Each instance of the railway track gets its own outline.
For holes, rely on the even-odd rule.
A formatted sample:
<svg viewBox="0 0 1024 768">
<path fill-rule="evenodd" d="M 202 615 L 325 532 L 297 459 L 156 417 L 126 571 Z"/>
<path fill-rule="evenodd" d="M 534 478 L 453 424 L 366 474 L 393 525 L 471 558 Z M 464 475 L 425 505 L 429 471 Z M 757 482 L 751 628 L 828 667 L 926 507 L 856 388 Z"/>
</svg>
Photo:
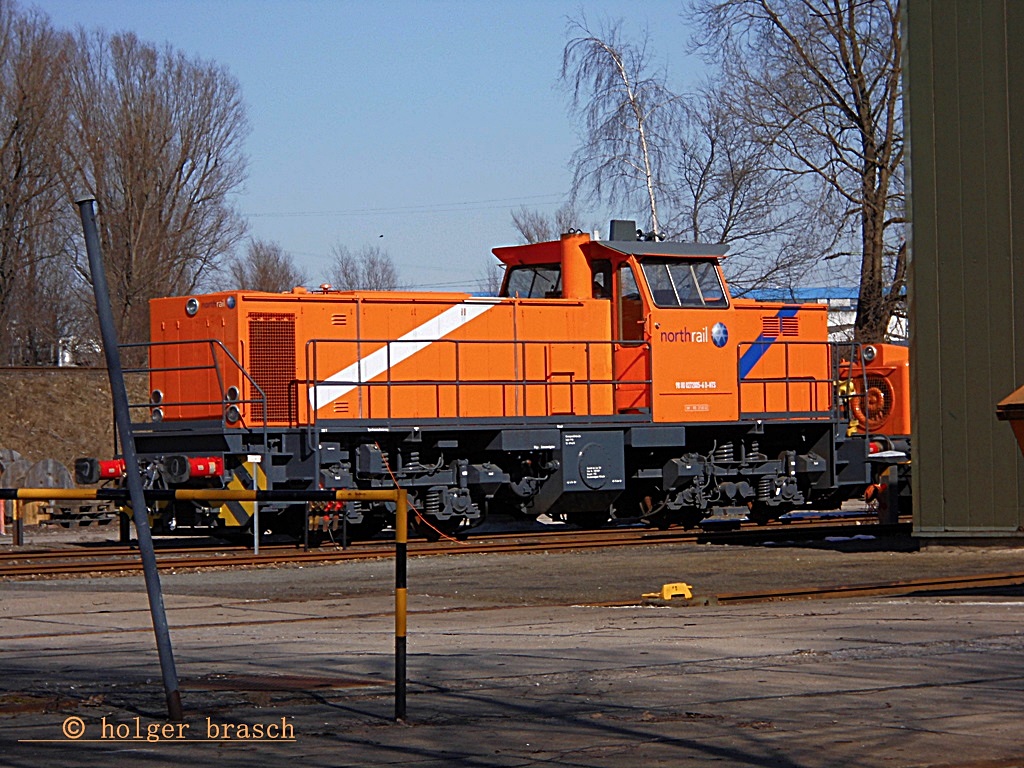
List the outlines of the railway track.
<svg viewBox="0 0 1024 768">
<path fill-rule="evenodd" d="M 692 600 L 667 600 L 653 599 L 646 601 L 653 604 L 678 606 L 770 603 L 801 600 L 813 600 L 861 597 L 888 597 L 933 595 L 968 590 L 1004 587 L 1024 587 L 1024 571 L 1005 572 L 915 579 L 847 585 L 841 585 L 726 593 L 711 595 L 695 595 Z M 626 607 L 637 603 L 633 601 L 586 602 L 580 604 L 590 607 Z"/>
<path fill-rule="evenodd" d="M 849 536 L 868 533 L 879 536 L 909 534 L 909 524 L 882 526 L 876 523 L 864 524 L 846 519 L 748 528 L 738 532 L 653 531 L 649 529 L 616 529 L 589 532 L 573 531 L 555 531 L 520 533 L 500 533 L 477 537 L 466 541 L 410 542 L 409 557 L 448 555 L 572 550 L 598 548 L 650 546 L 699 542 L 755 544 L 781 538 L 806 541 L 832 536 Z M 242 546 L 220 547 L 216 550 L 194 547 L 163 547 L 158 550 L 157 565 L 161 570 L 204 569 L 290 564 L 323 563 L 391 557 L 394 542 L 383 539 L 350 544 L 349 548 L 327 547 L 304 551 L 293 545 L 261 545 L 259 556 Z M 129 573 L 142 569 L 136 548 L 105 544 L 59 549 L 0 552 L 0 578 L 17 578 L 108 573 Z"/>
</svg>

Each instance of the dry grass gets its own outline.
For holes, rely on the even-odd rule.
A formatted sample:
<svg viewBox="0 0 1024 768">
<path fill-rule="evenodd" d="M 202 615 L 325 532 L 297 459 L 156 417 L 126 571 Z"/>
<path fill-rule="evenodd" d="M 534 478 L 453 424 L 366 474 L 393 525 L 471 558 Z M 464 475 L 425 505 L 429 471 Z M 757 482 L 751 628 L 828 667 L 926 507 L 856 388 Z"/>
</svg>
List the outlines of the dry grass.
<svg viewBox="0 0 1024 768">
<path fill-rule="evenodd" d="M 32 462 L 48 458 L 57 460 L 73 471 L 73 459 L 84 456 L 112 458 L 114 447 L 114 422 L 110 391 L 106 370 L 74 368 L 54 369 L 0 369 L 0 448 L 16 450 Z M 128 380 L 130 401 L 137 403 L 145 399 L 147 388 L 144 379 Z"/>
</svg>

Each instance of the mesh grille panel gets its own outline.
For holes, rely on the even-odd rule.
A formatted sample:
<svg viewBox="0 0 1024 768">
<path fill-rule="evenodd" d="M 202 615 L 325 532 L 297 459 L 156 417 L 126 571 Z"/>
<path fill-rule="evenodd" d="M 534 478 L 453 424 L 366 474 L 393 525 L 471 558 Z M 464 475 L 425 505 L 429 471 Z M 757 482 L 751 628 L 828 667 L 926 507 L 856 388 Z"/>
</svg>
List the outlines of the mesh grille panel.
<svg viewBox="0 0 1024 768">
<path fill-rule="evenodd" d="M 266 421 L 290 421 L 292 416 L 292 383 L 295 378 L 295 315 L 279 313 L 251 313 L 249 317 L 249 338 L 250 342 L 249 363 L 250 374 L 266 396 L 267 402 Z M 253 403 L 253 413 L 256 420 L 264 421 L 262 403 Z M 254 391 L 253 398 L 259 396 Z"/>
</svg>

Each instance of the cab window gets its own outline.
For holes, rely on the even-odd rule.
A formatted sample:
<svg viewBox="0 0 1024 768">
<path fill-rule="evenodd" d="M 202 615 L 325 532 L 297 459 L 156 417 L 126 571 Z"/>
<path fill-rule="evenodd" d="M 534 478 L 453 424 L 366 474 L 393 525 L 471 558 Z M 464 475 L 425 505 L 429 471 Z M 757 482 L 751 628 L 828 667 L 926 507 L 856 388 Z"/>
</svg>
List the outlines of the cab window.
<svg viewBox="0 0 1024 768">
<path fill-rule="evenodd" d="M 728 301 L 714 261 L 708 260 L 648 258 L 641 261 L 641 267 L 655 303 L 658 307 L 678 307 L 695 308 L 728 306 Z"/>
<path fill-rule="evenodd" d="M 643 305 L 639 290 L 631 268 L 628 263 L 622 263 L 618 271 L 618 338 L 623 341 L 642 340 L 644 336 L 643 322 L 644 323 Z"/>
<path fill-rule="evenodd" d="M 593 277 L 592 290 L 592 298 L 610 299 L 612 291 L 611 287 L 612 281 L 612 271 L 611 262 L 607 260 L 598 260 L 592 263 L 592 273 Z"/>
<path fill-rule="evenodd" d="M 561 298 L 561 290 L 560 279 L 561 275 L 560 264 L 546 265 L 514 266 L 508 269 L 504 289 L 501 295 L 505 297 L 532 298 Z"/>
</svg>

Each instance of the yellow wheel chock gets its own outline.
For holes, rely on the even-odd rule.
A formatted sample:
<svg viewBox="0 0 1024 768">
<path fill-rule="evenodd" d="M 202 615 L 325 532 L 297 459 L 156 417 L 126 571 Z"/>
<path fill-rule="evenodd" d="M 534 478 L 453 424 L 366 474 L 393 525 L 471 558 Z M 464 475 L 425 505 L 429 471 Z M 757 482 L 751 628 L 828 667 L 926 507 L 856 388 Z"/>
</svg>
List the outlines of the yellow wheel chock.
<svg viewBox="0 0 1024 768">
<path fill-rule="evenodd" d="M 660 592 L 650 593 L 646 593 L 641 596 L 647 598 L 669 600 L 676 595 L 681 595 L 686 599 L 692 599 L 693 595 L 691 585 L 681 582 L 669 583 L 663 585 Z"/>
</svg>

